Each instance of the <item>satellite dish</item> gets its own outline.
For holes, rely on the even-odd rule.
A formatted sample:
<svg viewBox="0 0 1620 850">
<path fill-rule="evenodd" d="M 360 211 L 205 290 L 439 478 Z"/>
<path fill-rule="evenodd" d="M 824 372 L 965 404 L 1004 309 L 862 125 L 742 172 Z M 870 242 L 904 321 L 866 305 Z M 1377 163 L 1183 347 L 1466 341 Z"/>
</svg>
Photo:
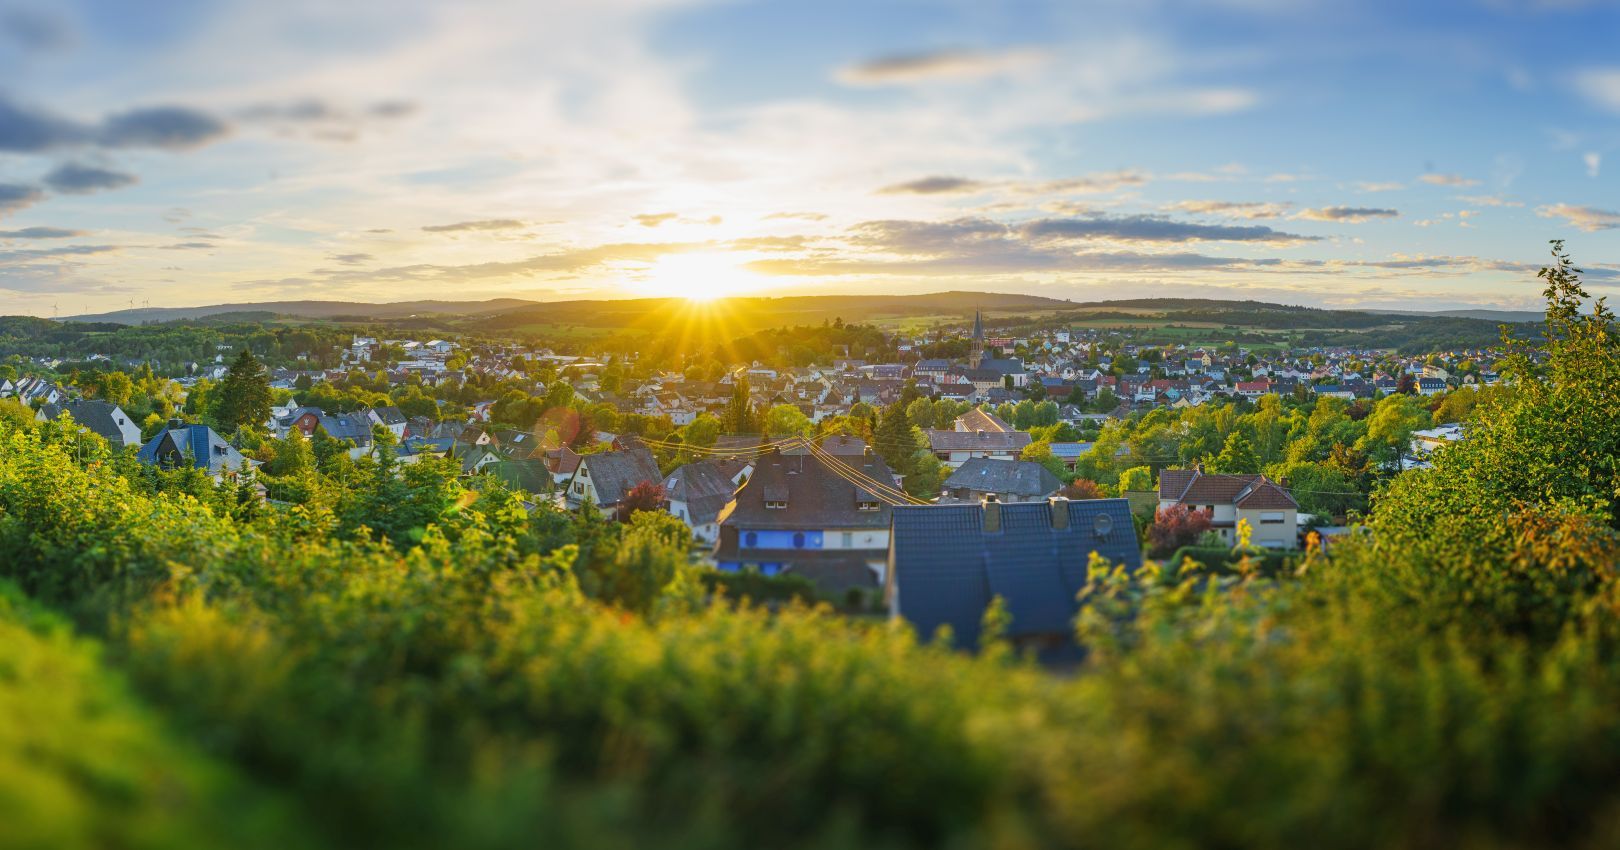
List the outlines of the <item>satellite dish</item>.
<svg viewBox="0 0 1620 850">
<path fill-rule="evenodd" d="M 1099 514 L 1094 518 L 1093 529 L 1096 536 L 1101 537 L 1106 537 L 1111 530 L 1113 524 L 1111 517 L 1105 514 Z"/>
</svg>

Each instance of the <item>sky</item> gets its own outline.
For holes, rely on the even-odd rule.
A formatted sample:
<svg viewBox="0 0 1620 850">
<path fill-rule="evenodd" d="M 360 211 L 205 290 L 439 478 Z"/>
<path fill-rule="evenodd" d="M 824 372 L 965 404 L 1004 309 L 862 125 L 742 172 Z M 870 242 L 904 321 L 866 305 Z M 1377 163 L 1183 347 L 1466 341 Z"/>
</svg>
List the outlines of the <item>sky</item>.
<svg viewBox="0 0 1620 850">
<path fill-rule="evenodd" d="M 1347 3 L 1336 0 L 890 0 L 782 2 L 731 0 L 386 0 L 59 0 L 41 5 L 0 0 L 0 314 L 69 315 L 126 308 L 283 300 L 558 299 L 751 294 L 1014 292 L 1085 301 L 1164 296 L 1252 299 L 1320 307 L 1535 309 L 1548 239 L 1564 238 L 1595 293 L 1620 285 L 1620 0 L 1439 0 Z"/>
</svg>

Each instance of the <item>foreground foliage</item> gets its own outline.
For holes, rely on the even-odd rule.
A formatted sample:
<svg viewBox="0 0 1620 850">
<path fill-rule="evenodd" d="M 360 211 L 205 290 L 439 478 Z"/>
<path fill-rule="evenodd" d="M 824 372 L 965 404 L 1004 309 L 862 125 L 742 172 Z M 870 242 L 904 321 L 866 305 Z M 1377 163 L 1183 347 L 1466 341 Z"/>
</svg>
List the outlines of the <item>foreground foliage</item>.
<svg viewBox="0 0 1620 850">
<path fill-rule="evenodd" d="M 383 506 L 245 511 L 132 479 L 115 461 L 79 459 L 68 434 L 0 423 L 0 544 L 6 573 L 29 593 L 71 614 L 169 723 L 140 731 L 160 747 L 169 733 L 209 752 L 295 807 L 287 823 L 309 823 L 336 846 L 554 846 L 1597 847 L 1620 841 L 1620 619 L 1612 464 L 1619 357 L 1605 311 L 1550 321 L 1549 358 L 1520 372 L 1515 394 L 1482 408 L 1465 443 L 1437 454 L 1432 472 L 1400 477 L 1375 500 L 1370 532 L 1285 568 L 1253 562 L 1126 573 L 1095 564 L 1075 632 L 1090 653 L 1074 675 L 1052 675 L 993 642 L 974 657 L 950 652 L 907 631 L 791 604 L 774 611 L 710 599 L 687 565 L 669 559 L 667 529 L 638 513 L 630 531 L 525 513 L 495 492 L 461 498 L 380 535 L 353 524 Z M 1550 301 L 1584 298 L 1572 269 L 1557 264 Z M 22 810 L 20 834 L 45 834 L 42 816 Z M 207 844 L 202 832 L 178 832 L 170 846 Z M 1583 409 L 1582 430 L 1553 428 Z M 5 640 L 0 659 L 16 659 L 20 642 Z"/>
</svg>

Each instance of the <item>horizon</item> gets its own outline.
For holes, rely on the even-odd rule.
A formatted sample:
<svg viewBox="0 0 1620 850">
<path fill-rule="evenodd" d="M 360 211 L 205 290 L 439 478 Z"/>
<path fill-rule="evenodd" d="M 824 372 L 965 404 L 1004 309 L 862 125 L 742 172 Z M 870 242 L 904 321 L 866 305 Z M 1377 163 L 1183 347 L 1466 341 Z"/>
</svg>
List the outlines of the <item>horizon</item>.
<svg viewBox="0 0 1620 850">
<path fill-rule="evenodd" d="M 192 0 L 137 9 L 102 0 L 0 5 L 0 227 L 0 314 L 98 315 L 127 309 L 310 300 L 368 303 L 513 299 L 552 301 L 988 292 L 1084 302 L 1183 297 L 1361 310 L 1536 310 L 1548 240 L 1564 237 L 1597 294 L 1620 283 L 1620 215 L 1612 160 L 1620 143 L 1620 65 L 1602 34 L 1620 29 L 1617 4 L 1514 1 L 1336 5 L 1316 0 L 1061 4 L 818 4 L 629 0 L 606 3 L 278 3 Z"/>
</svg>

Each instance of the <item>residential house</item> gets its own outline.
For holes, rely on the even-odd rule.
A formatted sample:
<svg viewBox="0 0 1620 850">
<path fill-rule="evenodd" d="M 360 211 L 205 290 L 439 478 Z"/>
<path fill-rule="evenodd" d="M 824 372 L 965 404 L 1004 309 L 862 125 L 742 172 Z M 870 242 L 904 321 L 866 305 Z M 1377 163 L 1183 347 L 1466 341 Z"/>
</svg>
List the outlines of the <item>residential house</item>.
<svg viewBox="0 0 1620 850">
<path fill-rule="evenodd" d="M 999 431 L 979 430 L 966 432 L 953 430 L 931 429 L 925 432 L 929 442 L 929 449 L 944 463 L 954 468 L 975 457 L 1016 460 L 1024 448 L 1031 443 L 1031 434 L 1020 431 Z"/>
<path fill-rule="evenodd" d="M 1161 471 L 1159 482 L 1159 507 L 1164 508 L 1179 505 L 1209 512 L 1213 529 L 1228 543 L 1235 542 L 1235 528 L 1238 520 L 1247 520 L 1251 531 L 1250 544 L 1271 548 L 1294 548 L 1297 544 L 1298 504 L 1285 487 L 1261 474 L 1210 474 L 1195 466 L 1191 469 L 1168 469 Z"/>
<path fill-rule="evenodd" d="M 945 494 L 951 501 L 979 503 L 991 496 L 1004 503 L 1044 500 L 1062 488 L 1062 481 L 1042 464 L 1031 461 L 979 458 L 973 458 L 968 460 L 944 481 Z"/>
<path fill-rule="evenodd" d="M 206 425 L 190 424 L 173 418 L 166 428 L 146 442 L 137 453 L 137 460 L 141 463 L 173 469 L 189 464 L 218 480 L 250 469 L 250 462 L 216 432 Z"/>
<path fill-rule="evenodd" d="M 698 541 L 711 545 L 719 539 L 719 514 L 730 502 L 737 488 L 747 480 L 753 469 L 753 462 L 726 458 L 714 458 L 689 463 L 672 471 L 663 482 L 669 513 L 687 524 Z"/>
<path fill-rule="evenodd" d="M 1127 499 L 1073 500 L 1054 498 L 1044 502 L 1005 504 L 991 499 L 981 504 L 908 506 L 894 507 L 885 596 L 891 616 L 904 619 L 925 639 L 947 626 L 957 647 L 977 647 L 984 614 L 993 598 L 1000 597 L 1011 619 L 1006 634 L 1015 644 L 1040 647 L 1071 646 L 1078 594 L 1087 581 L 1089 561 L 1094 553 L 1134 571 L 1141 566 L 1141 555 Z"/>
<path fill-rule="evenodd" d="M 71 400 L 56 404 L 46 403 L 35 413 L 38 421 L 55 421 L 65 414 L 70 416 L 75 423 L 105 439 L 116 450 L 129 446 L 141 444 L 141 430 L 121 408 L 108 402 L 99 400 Z"/>
<path fill-rule="evenodd" d="M 825 591 L 836 593 L 852 587 L 875 589 L 881 585 L 888 552 L 890 505 L 879 490 L 894 478 L 881 456 L 866 453 L 858 457 L 824 459 L 818 455 L 774 452 L 760 457 L 751 476 L 719 516 L 719 538 L 713 554 L 720 569 L 730 571 L 753 569 L 768 575 L 784 573 L 806 576 Z"/>
<path fill-rule="evenodd" d="M 638 444 L 629 448 L 586 455 L 582 456 L 568 487 L 566 498 L 570 507 L 577 507 L 588 501 L 602 508 L 611 510 L 620 506 L 633 488 L 644 483 L 659 484 L 662 480 L 662 474 L 651 452 L 643 445 Z"/>
</svg>

